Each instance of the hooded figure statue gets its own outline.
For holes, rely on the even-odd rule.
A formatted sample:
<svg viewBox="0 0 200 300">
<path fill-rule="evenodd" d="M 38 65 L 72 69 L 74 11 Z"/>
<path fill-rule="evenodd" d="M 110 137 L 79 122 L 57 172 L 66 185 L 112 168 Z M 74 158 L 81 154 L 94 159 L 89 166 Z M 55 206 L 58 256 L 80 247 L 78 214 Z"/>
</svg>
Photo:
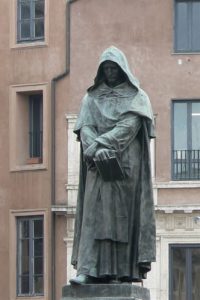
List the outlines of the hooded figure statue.
<svg viewBox="0 0 200 300">
<path fill-rule="evenodd" d="M 81 145 L 80 174 L 77 208 L 72 259 L 72 263 L 77 270 L 77 276 L 69 281 L 73 284 L 83 284 L 97 282 L 127 282 L 140 281 L 146 277 L 146 273 L 151 270 L 151 262 L 155 261 L 155 224 L 154 207 L 152 191 L 151 172 L 149 149 L 149 140 L 154 137 L 153 115 L 149 99 L 145 92 L 140 88 L 138 81 L 130 71 L 126 57 L 120 50 L 112 46 L 104 51 L 100 59 L 100 63 L 94 83 L 87 91 L 87 93 L 83 99 L 81 108 L 74 131 Z"/>
</svg>

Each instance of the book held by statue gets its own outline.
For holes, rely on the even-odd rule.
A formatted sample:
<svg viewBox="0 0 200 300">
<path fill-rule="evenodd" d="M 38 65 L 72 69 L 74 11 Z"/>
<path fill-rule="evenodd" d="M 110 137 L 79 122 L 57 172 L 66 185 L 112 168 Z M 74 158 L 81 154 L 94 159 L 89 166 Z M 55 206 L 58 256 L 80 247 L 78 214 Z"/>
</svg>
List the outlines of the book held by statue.
<svg viewBox="0 0 200 300">
<path fill-rule="evenodd" d="M 111 181 L 120 180 L 124 179 L 124 174 L 121 166 L 116 156 L 112 155 L 109 158 L 101 160 L 99 159 L 94 159 L 95 164 L 101 176 L 104 181 Z"/>
</svg>

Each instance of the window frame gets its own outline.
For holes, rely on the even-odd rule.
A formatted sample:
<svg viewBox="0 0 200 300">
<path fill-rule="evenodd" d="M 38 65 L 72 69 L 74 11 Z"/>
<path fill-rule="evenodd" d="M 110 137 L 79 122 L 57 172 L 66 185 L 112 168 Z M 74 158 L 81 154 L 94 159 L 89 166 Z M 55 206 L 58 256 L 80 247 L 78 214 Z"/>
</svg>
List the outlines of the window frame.
<svg viewBox="0 0 200 300">
<path fill-rule="evenodd" d="M 50 274 L 49 272 L 50 270 L 49 260 L 50 256 L 50 242 L 48 236 L 49 232 L 50 220 L 51 215 L 48 209 L 44 209 L 35 209 L 13 210 L 9 210 L 9 292 L 10 296 L 9 299 L 17 299 L 32 300 L 36 299 L 41 300 L 49 299 L 50 295 L 49 296 Z M 17 296 L 17 283 L 16 279 L 17 273 L 17 234 L 16 225 L 18 217 L 31 217 L 34 216 L 43 216 L 44 218 L 44 257 L 44 296 Z"/>
<path fill-rule="evenodd" d="M 42 163 L 43 151 L 42 147 L 43 139 L 43 94 L 38 92 L 37 94 L 33 94 L 29 95 L 29 100 L 28 98 L 29 104 L 29 158 L 40 158 Z"/>
<path fill-rule="evenodd" d="M 186 250 L 186 266 L 185 264 L 186 270 L 186 293 L 187 299 L 193 299 L 189 296 L 191 296 L 192 279 L 191 256 L 191 249 L 198 248 L 200 249 L 200 244 L 196 243 L 198 244 L 169 244 L 169 300 L 173 300 L 173 249 L 176 248 L 185 248 Z"/>
<path fill-rule="evenodd" d="M 29 216 L 17 217 L 16 221 L 17 229 L 17 269 L 16 276 L 17 288 L 16 292 L 18 297 L 31 296 L 33 297 L 38 296 L 44 296 L 44 216 L 43 215 L 40 215 L 36 216 Z M 29 237 L 27 238 L 28 242 L 29 256 L 29 268 L 30 272 L 29 283 L 29 293 L 24 293 L 20 292 L 21 288 L 20 287 L 20 276 L 22 279 L 22 274 L 20 274 L 20 266 L 22 263 L 22 257 L 21 242 L 22 238 L 20 235 L 20 230 L 21 222 L 24 221 L 28 221 L 29 227 Z M 40 294 L 35 292 L 34 283 L 34 278 L 36 275 L 34 268 L 34 260 L 35 256 L 34 251 L 34 241 L 39 238 L 35 236 L 34 231 L 34 222 L 38 220 L 42 220 L 43 231 L 42 229 L 43 234 L 40 238 L 43 242 L 42 259 L 43 267 L 42 265 L 43 273 L 39 275 L 43 278 L 43 290 Z"/>
<path fill-rule="evenodd" d="M 190 129 L 188 130 L 187 131 L 187 149 L 185 150 L 193 150 L 191 146 L 192 146 L 192 139 L 190 134 L 192 130 L 191 123 L 191 116 L 190 111 L 193 103 L 200 103 L 200 99 L 199 98 L 197 99 L 191 98 L 193 99 L 172 99 L 171 104 L 171 177 L 173 181 L 185 181 L 183 180 L 190 181 L 199 181 L 200 179 L 200 178 L 190 178 L 184 179 L 176 178 L 174 171 L 174 164 L 173 151 L 175 150 L 174 147 L 174 139 L 175 141 L 174 132 L 174 104 L 177 103 L 186 103 L 187 105 L 187 129 Z M 192 105 L 191 106 L 188 110 L 188 105 Z"/>
<path fill-rule="evenodd" d="M 42 40 L 37 40 L 18 42 L 18 27 L 17 23 L 18 17 L 18 11 L 17 2 L 19 1 L 14 0 L 10 0 L 10 36 L 9 34 L 10 42 L 10 46 L 12 49 L 21 48 L 27 48 L 44 47 L 48 46 L 49 40 L 49 0 L 44 0 L 45 3 L 44 8 L 44 39 Z"/>
<path fill-rule="evenodd" d="M 32 84 L 18 85 L 10 86 L 9 112 L 9 133 L 10 151 L 9 155 L 10 165 L 10 171 L 18 171 L 40 169 L 47 169 L 48 165 L 48 155 L 49 137 L 48 133 L 50 108 L 49 106 L 48 99 L 50 92 L 49 88 L 48 83 L 39 83 L 37 84 Z M 26 151 L 29 155 L 28 142 L 28 136 L 26 147 L 28 149 L 19 149 L 19 144 L 21 148 L 22 148 L 21 143 L 17 143 L 17 140 L 21 139 L 22 129 L 24 129 L 19 126 L 22 126 L 22 118 L 20 118 L 19 102 L 18 95 L 19 93 L 26 94 L 36 93 L 41 92 L 43 95 L 43 133 L 42 154 L 42 158 L 30 158 L 26 156 L 21 150 Z M 28 122 L 27 127 L 28 129 Z M 18 129 L 21 128 L 21 130 Z"/>
<path fill-rule="evenodd" d="M 191 19 L 192 13 L 192 2 L 199 2 L 200 4 L 200 0 L 174 0 L 174 53 L 177 54 L 192 53 L 196 54 L 200 53 L 200 48 L 198 49 L 192 49 L 192 23 L 191 25 L 192 17 Z M 189 17 L 187 21 L 188 29 L 189 46 L 188 49 L 182 49 L 184 50 L 178 49 L 177 40 L 178 33 L 177 32 L 177 3 L 179 2 L 188 2 L 189 8 L 187 9 L 187 13 L 189 10 Z M 200 28 L 199 29 L 200 31 Z"/>
<path fill-rule="evenodd" d="M 21 18 L 21 7 L 23 0 L 17 0 L 17 43 L 24 43 L 38 41 L 44 41 L 45 39 L 45 0 L 29 0 L 30 4 L 30 17 L 27 21 L 29 25 L 30 29 L 30 36 L 26 38 L 22 38 L 21 35 L 21 24 L 23 24 L 23 20 Z M 35 5 L 36 1 L 43 1 L 44 5 L 44 16 L 39 18 L 36 18 L 35 15 Z M 43 36 L 40 37 L 36 37 L 35 34 L 35 26 L 36 20 L 40 20 L 39 19 L 43 21 L 44 31 L 44 32 Z"/>
</svg>

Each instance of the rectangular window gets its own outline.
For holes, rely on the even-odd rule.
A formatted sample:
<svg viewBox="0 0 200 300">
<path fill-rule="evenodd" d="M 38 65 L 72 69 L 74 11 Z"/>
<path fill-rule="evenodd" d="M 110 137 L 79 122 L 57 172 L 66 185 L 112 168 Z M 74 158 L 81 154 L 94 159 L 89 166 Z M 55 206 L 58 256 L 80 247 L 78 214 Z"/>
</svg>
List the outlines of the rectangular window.
<svg viewBox="0 0 200 300">
<path fill-rule="evenodd" d="M 35 94 L 29 96 L 29 154 L 30 158 L 32 158 L 37 157 L 42 159 L 43 131 L 43 99 L 42 94 Z"/>
<path fill-rule="evenodd" d="M 43 216 L 34 216 L 30 217 L 18 217 L 17 220 L 17 296 L 35 296 L 44 294 L 44 223 Z"/>
<path fill-rule="evenodd" d="M 170 245 L 170 280 L 169 289 L 170 300 L 177 300 L 186 299 L 195 300 L 200 299 L 200 282 L 199 278 L 200 260 L 200 245 L 186 245 L 179 244 L 175 245 Z"/>
<path fill-rule="evenodd" d="M 27 42 L 31 41 L 44 40 L 44 17 L 45 13 L 44 8 L 44 0 L 18 0 L 18 4 L 17 25 L 17 38 L 18 42 Z"/>
<path fill-rule="evenodd" d="M 48 162 L 48 91 L 48 87 L 46 83 L 42 84 L 22 85 L 10 86 L 9 116 L 9 131 L 10 135 L 9 139 L 10 143 L 10 170 L 15 171 L 39 169 L 46 169 Z"/>
<path fill-rule="evenodd" d="M 173 130 L 172 134 L 173 138 L 172 143 L 173 144 L 172 151 L 172 178 L 175 180 L 200 180 L 200 134 L 199 136 L 200 128 L 200 101 L 195 101 L 191 100 L 185 101 L 178 101 L 173 101 L 172 108 L 172 128 Z"/>
<path fill-rule="evenodd" d="M 175 51 L 178 52 L 199 52 L 200 50 L 200 0 L 175 0 Z"/>
</svg>

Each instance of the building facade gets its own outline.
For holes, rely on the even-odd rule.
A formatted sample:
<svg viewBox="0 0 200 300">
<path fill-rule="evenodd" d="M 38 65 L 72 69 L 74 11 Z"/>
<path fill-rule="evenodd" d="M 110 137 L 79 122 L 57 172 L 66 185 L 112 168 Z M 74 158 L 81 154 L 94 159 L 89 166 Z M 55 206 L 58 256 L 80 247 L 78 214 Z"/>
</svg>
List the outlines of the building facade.
<svg viewBox="0 0 200 300">
<path fill-rule="evenodd" d="M 112 45 L 118 47 L 126 54 L 132 70 L 151 99 L 156 123 L 156 139 L 151 145 L 153 187 L 157 226 L 157 260 L 144 283 L 151 291 L 151 300 L 198 300 L 200 293 L 198 271 L 200 267 L 200 142 L 199 138 L 200 118 L 200 0 L 194 0 L 136 1 L 128 0 L 78 0 L 74 1 L 36 0 L 1 0 L 0 5 L 0 99 L 1 103 L 0 118 L 0 208 L 0 262 L 1 266 L 0 283 L 0 300 L 29 299 L 60 300 L 62 287 L 74 273 L 70 260 L 72 248 L 74 219 L 78 184 L 79 146 L 73 131 L 81 100 L 86 90 L 93 82 L 98 65 L 98 59 L 103 50 Z"/>
</svg>

